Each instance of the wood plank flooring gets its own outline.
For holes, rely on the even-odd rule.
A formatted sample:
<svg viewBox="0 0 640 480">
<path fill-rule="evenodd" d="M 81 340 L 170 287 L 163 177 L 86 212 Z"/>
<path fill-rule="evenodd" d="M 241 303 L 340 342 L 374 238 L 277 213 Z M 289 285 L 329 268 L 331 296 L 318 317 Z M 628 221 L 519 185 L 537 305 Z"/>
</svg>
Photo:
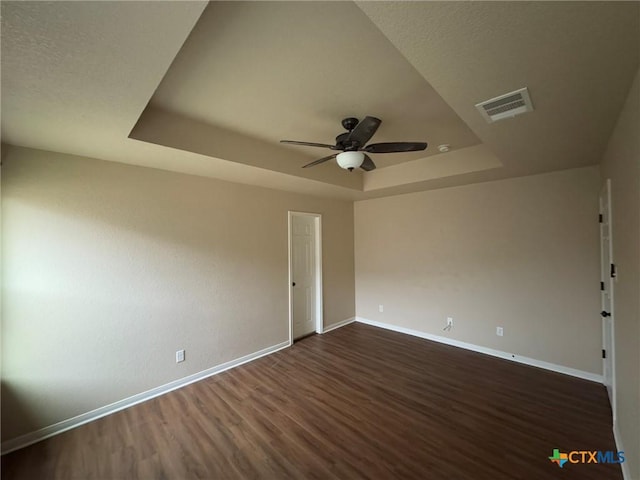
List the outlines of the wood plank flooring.
<svg viewBox="0 0 640 480">
<path fill-rule="evenodd" d="M 547 459 L 555 447 L 564 452 L 575 450 L 616 450 L 611 430 L 611 414 L 604 386 L 361 324 L 352 324 L 329 333 L 305 338 L 290 348 L 117 413 L 2 457 L 2 479 L 386 479 L 595 480 L 622 479 L 620 466 L 603 464 L 567 464 L 561 469 Z"/>
</svg>

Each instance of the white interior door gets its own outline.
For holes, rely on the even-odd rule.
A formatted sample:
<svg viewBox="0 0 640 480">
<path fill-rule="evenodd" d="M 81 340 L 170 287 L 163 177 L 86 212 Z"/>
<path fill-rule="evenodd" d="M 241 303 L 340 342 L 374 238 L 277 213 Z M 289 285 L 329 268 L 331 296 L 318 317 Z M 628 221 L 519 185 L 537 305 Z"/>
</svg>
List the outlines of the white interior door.
<svg viewBox="0 0 640 480">
<path fill-rule="evenodd" d="M 292 292 L 292 320 L 293 338 L 295 339 L 314 332 L 316 328 L 316 250 L 315 240 L 316 234 L 316 217 L 311 215 L 295 214 L 291 218 L 291 252 L 292 266 L 291 270 Z"/>
<path fill-rule="evenodd" d="M 616 417 L 615 410 L 615 370 L 614 315 L 614 292 L 615 270 L 613 259 L 611 215 L 611 190 L 610 179 L 606 180 L 600 195 L 600 223 L 601 267 L 601 309 L 603 336 L 603 375 L 604 383 L 607 389 L 612 408 L 614 421 Z"/>
</svg>

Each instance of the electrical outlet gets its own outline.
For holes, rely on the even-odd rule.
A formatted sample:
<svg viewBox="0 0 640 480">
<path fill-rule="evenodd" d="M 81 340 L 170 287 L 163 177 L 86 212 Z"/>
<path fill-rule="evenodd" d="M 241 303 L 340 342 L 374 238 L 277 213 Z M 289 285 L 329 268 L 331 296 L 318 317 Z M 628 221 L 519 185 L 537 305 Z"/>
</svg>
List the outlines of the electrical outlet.
<svg viewBox="0 0 640 480">
<path fill-rule="evenodd" d="M 379 306 L 379 312 L 383 313 L 382 312 L 384 311 L 384 307 L 381 303 Z"/>
<path fill-rule="evenodd" d="M 176 363 L 184 362 L 185 360 L 185 350 L 183 349 L 176 351 Z"/>
<path fill-rule="evenodd" d="M 453 325 L 453 318 L 451 317 L 447 317 L 447 326 L 448 326 L 452 327 Z"/>
<path fill-rule="evenodd" d="M 503 336 L 503 327 L 496 327 L 496 335 L 499 336 Z"/>
</svg>

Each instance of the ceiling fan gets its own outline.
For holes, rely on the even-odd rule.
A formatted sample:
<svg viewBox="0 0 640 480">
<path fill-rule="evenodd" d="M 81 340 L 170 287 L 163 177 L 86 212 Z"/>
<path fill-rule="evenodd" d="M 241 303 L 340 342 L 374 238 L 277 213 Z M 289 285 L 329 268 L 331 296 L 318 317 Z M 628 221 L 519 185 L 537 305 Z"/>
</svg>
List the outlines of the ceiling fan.
<svg viewBox="0 0 640 480">
<path fill-rule="evenodd" d="M 361 121 L 356 118 L 350 117 L 342 120 L 342 126 L 348 131 L 337 136 L 335 145 L 299 141 L 281 140 L 281 143 L 325 148 L 342 151 L 316 160 L 302 167 L 305 168 L 320 164 L 335 158 L 339 166 L 350 171 L 359 167 L 366 171 L 374 170 L 376 166 L 372 160 L 367 154 L 406 152 L 425 150 L 428 143 L 420 142 L 390 142 L 365 145 L 374 135 L 381 123 L 380 119 L 368 116 Z"/>
</svg>

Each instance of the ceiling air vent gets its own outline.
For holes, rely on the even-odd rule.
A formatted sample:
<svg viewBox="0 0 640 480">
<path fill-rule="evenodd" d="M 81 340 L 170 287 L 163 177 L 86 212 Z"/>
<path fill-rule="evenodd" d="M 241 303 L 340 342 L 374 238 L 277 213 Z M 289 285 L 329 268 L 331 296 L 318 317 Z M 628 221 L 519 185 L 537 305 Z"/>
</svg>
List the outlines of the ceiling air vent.
<svg viewBox="0 0 640 480">
<path fill-rule="evenodd" d="M 510 118 L 533 110 L 533 106 L 527 89 L 526 87 L 494 98 L 493 98 L 475 105 L 485 119 L 490 123 L 501 119 Z"/>
</svg>

